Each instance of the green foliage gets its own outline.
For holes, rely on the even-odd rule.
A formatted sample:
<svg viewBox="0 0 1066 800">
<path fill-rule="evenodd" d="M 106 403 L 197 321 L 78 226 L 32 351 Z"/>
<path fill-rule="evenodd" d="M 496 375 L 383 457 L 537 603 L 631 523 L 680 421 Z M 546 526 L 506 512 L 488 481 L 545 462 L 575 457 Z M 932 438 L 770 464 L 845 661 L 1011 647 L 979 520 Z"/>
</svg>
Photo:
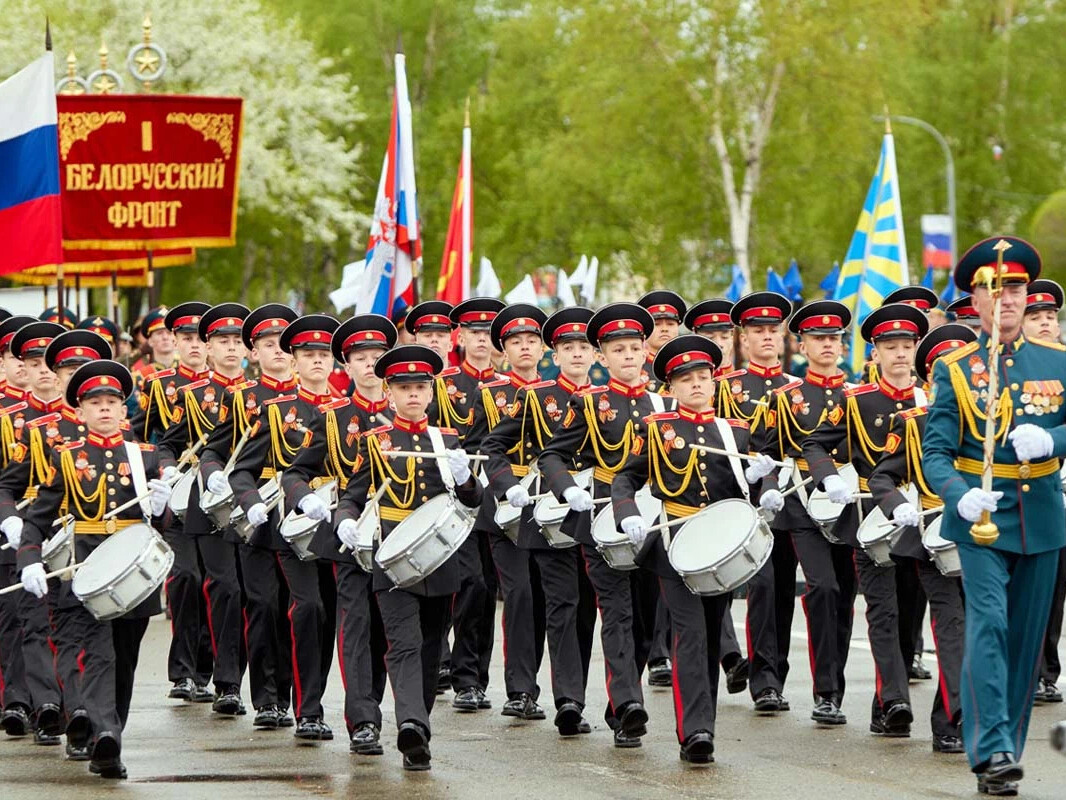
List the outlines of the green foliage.
<svg viewBox="0 0 1066 800">
<path fill-rule="evenodd" d="M 1030 233 L 1031 240 L 1041 255 L 1043 264 L 1042 277 L 1050 278 L 1066 284 L 1066 190 L 1060 190 L 1049 197 L 1034 213 Z"/>
</svg>

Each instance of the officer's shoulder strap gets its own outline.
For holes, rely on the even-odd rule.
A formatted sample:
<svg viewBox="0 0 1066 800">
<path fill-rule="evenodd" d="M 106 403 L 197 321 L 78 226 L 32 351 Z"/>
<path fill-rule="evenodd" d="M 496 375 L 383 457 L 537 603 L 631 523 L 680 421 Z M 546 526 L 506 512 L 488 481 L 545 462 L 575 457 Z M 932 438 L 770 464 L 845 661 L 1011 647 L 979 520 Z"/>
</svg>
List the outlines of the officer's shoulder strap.
<svg viewBox="0 0 1066 800">
<path fill-rule="evenodd" d="M 803 379 L 796 378 L 772 390 L 774 393 L 779 395 L 800 387 L 803 385 Z"/>
<path fill-rule="evenodd" d="M 646 423 L 668 421 L 675 420 L 680 418 L 680 414 L 676 412 L 663 412 L 659 413 L 655 413 L 647 415 L 643 418 Z"/>
<path fill-rule="evenodd" d="M 948 364 L 955 363 L 977 351 L 980 345 L 978 341 L 973 341 L 941 357 L 943 361 Z"/>
<path fill-rule="evenodd" d="M 577 390 L 574 394 L 575 397 L 582 397 L 589 396 L 607 391 L 607 385 L 590 385 L 590 386 L 583 388 Z"/>
<path fill-rule="evenodd" d="M 880 390 L 878 384 L 875 383 L 871 384 L 861 384 L 846 388 L 843 393 L 845 397 L 853 397 Z"/>
<path fill-rule="evenodd" d="M 746 375 L 748 371 L 745 369 L 737 369 L 719 376 L 717 380 L 727 380 L 740 377 Z"/>
<path fill-rule="evenodd" d="M 441 371 L 438 375 L 439 378 L 443 378 L 450 377 L 457 375 L 461 372 L 460 367 L 456 366 L 450 366 Z"/>
<path fill-rule="evenodd" d="M 1026 339 L 1031 344 L 1055 350 L 1062 352 L 1066 352 L 1066 345 L 1056 342 L 1034 339 Z"/>
<path fill-rule="evenodd" d="M 510 378 L 505 377 L 483 384 L 482 387 L 484 389 L 488 389 L 500 387 L 505 386 L 510 384 Z"/>
<path fill-rule="evenodd" d="M 257 380 L 247 380 L 228 386 L 227 391 L 232 394 L 236 393 L 238 391 L 255 387 L 257 384 Z"/>
<path fill-rule="evenodd" d="M 144 375 L 144 381 L 148 382 L 165 378 L 170 377 L 176 374 L 176 370 L 174 368 L 170 368 L 148 373 Z"/>
<path fill-rule="evenodd" d="M 728 424 L 733 427 L 744 429 L 746 430 L 750 428 L 750 423 L 745 420 L 733 418 L 725 418 Z"/>
<path fill-rule="evenodd" d="M 929 407 L 922 405 L 924 406 L 917 406 L 897 413 L 896 417 L 899 419 L 904 420 L 915 418 L 923 415 L 927 413 Z"/>
<path fill-rule="evenodd" d="M 549 388 L 555 385 L 557 381 L 551 380 L 544 380 L 529 384 L 524 387 L 528 393 L 540 389 Z"/>
</svg>

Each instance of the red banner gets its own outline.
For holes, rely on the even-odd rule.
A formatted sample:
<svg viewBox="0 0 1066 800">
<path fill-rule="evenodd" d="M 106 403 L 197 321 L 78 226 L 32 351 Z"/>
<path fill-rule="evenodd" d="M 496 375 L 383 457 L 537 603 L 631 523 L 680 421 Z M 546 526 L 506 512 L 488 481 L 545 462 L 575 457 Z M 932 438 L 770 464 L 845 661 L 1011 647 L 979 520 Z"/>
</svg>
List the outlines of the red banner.
<svg viewBox="0 0 1066 800">
<path fill-rule="evenodd" d="M 143 249 L 229 246 L 235 241 L 243 99 L 156 95 L 59 95 L 58 126 L 64 247 L 70 249 Z"/>
<path fill-rule="evenodd" d="M 63 248 L 64 276 L 71 285 L 77 284 L 84 288 L 107 287 L 113 272 L 116 276 L 118 286 L 147 286 L 147 255 L 146 251 L 70 249 Z M 196 256 L 193 248 L 153 249 L 152 256 L 153 269 L 194 263 Z M 16 283 L 39 285 L 55 284 L 58 277 L 58 267 L 34 267 L 5 276 Z"/>
</svg>

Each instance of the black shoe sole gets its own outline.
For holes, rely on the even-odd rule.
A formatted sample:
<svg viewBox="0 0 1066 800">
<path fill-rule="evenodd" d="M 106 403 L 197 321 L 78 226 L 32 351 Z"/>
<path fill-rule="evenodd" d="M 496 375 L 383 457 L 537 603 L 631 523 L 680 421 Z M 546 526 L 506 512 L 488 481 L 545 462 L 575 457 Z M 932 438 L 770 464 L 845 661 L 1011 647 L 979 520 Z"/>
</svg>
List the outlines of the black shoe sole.
<svg viewBox="0 0 1066 800">
<path fill-rule="evenodd" d="M 845 725 L 847 721 L 846 717 L 841 716 L 839 717 L 835 716 L 831 717 L 822 717 L 812 714 L 812 719 L 816 724 L 826 726 L 838 726 Z"/>
<path fill-rule="evenodd" d="M 985 773 L 986 778 L 994 781 L 1003 782 L 1019 782 L 1024 776 L 1024 772 L 1023 767 L 1019 764 L 1013 764 L 995 771 L 990 771 Z"/>
<path fill-rule="evenodd" d="M 615 737 L 614 744 L 615 747 L 621 749 L 633 749 L 642 747 L 642 743 L 641 739 L 637 738 L 625 740 L 620 740 Z"/>
<path fill-rule="evenodd" d="M 535 711 L 521 714 L 519 718 L 525 721 L 540 721 L 546 719 L 546 714 L 542 709 Z"/>
<path fill-rule="evenodd" d="M 98 766 L 98 769 L 102 770 L 117 761 L 120 755 L 120 749 L 118 741 L 114 738 L 110 736 L 101 736 L 97 740 L 92 749 L 91 756 L 92 762 Z M 102 771 L 98 774 L 103 774 Z"/>
<path fill-rule="evenodd" d="M 45 735 L 51 737 L 57 737 L 62 735 L 64 731 L 61 714 L 59 708 L 47 708 L 39 711 L 37 717 L 37 728 Z"/>
<path fill-rule="evenodd" d="M 520 709 L 511 708 L 506 705 L 501 711 L 501 716 L 518 718 L 522 718 L 522 713 Z"/>
<path fill-rule="evenodd" d="M 9 717 L 3 721 L 2 726 L 6 734 L 10 737 L 17 738 L 26 736 L 29 732 L 29 725 L 28 718 L 24 719 L 17 717 Z"/>
<path fill-rule="evenodd" d="M 775 715 L 781 710 L 779 704 L 775 703 L 767 703 L 763 704 L 757 703 L 754 706 L 755 713 L 762 716 L 771 716 Z"/>
<path fill-rule="evenodd" d="M 378 756 L 383 755 L 384 751 L 383 746 L 380 742 L 373 744 L 367 744 L 357 745 L 354 743 L 350 743 L 350 753 L 357 755 L 370 756 Z"/>
<path fill-rule="evenodd" d="M 580 725 L 582 718 L 582 714 L 579 708 L 565 708 L 558 711 L 554 720 L 554 724 L 557 728 L 560 736 L 565 738 L 574 737 L 580 735 Z"/>
<path fill-rule="evenodd" d="M 90 720 L 87 715 L 79 715 L 70 720 L 66 728 L 66 735 L 69 743 L 74 747 L 80 749 L 87 749 L 92 732 L 92 725 Z"/>
<path fill-rule="evenodd" d="M 57 746 L 62 744 L 62 738 L 57 735 L 44 734 L 41 730 L 34 733 L 34 744 L 38 746 Z"/>
<path fill-rule="evenodd" d="M 458 701 L 454 698 L 451 703 L 452 707 L 457 711 L 465 713 L 476 712 L 478 709 L 478 705 L 477 701 L 465 702 L 467 701 Z"/>
<path fill-rule="evenodd" d="M 1017 796 L 1019 793 L 1019 788 L 1017 782 L 1007 781 L 1001 782 L 997 781 L 991 782 L 983 782 L 979 781 L 978 788 L 978 793 L 991 796 Z"/>
<path fill-rule="evenodd" d="M 643 707 L 630 707 L 624 711 L 620 720 L 621 729 L 628 737 L 639 737 L 646 734 L 646 725 L 649 719 L 647 712 Z"/>
</svg>

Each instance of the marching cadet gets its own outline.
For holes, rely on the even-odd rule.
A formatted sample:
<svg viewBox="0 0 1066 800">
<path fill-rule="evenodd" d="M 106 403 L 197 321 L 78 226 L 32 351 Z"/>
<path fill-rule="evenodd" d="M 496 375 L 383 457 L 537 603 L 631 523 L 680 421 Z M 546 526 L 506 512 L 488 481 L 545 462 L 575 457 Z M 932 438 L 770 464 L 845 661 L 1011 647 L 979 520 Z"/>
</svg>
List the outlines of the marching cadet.
<svg viewBox="0 0 1066 800">
<path fill-rule="evenodd" d="M 938 306 L 939 298 L 934 291 L 925 287 L 908 285 L 899 288 L 889 293 L 881 302 L 882 306 L 897 303 L 906 304 L 919 310 L 928 317 L 930 311 Z M 876 350 L 872 359 L 865 364 L 861 378 L 862 383 L 876 384 L 880 376 L 877 360 Z"/>
<path fill-rule="evenodd" d="M 656 290 L 646 293 L 637 300 L 637 304 L 648 310 L 655 322 L 655 328 L 647 340 L 647 355 L 645 372 L 649 385 L 649 391 L 660 392 L 663 384 L 654 377 L 653 366 L 655 356 L 661 347 L 679 335 L 682 320 L 686 317 L 687 309 L 685 301 L 675 292 L 668 290 Z"/>
<path fill-rule="evenodd" d="M 149 350 L 149 354 L 137 360 L 131 369 L 138 392 L 142 388 L 145 375 L 176 367 L 178 359 L 176 338 L 166 326 L 165 320 L 169 311 L 164 305 L 149 310 L 143 318 L 140 331 Z"/>
<path fill-rule="evenodd" d="M 455 692 L 456 707 L 466 711 L 492 708 L 485 694 L 489 678 L 489 670 L 495 630 L 495 612 L 498 583 L 492 559 L 488 535 L 482 532 L 468 537 L 460 549 L 461 586 L 455 597 L 452 608 L 453 643 L 450 656 L 450 686 Z M 446 367 L 435 380 L 435 399 L 428 414 L 437 426 L 458 429 L 461 441 L 465 442 L 483 386 L 499 378 L 492 363 L 493 345 L 490 331 L 493 321 L 506 304 L 493 298 L 472 298 L 453 307 L 448 318 L 458 327 L 459 344 L 463 347 L 463 360 L 458 367 Z M 470 697 L 458 698 L 472 690 L 476 693 L 476 709 L 470 709 Z"/>
<path fill-rule="evenodd" d="M 456 326 L 451 317 L 454 307 L 445 301 L 429 300 L 418 304 L 409 310 L 403 321 L 404 328 L 413 338 L 415 343 L 428 347 L 438 354 L 447 367 L 453 350 L 452 333 Z"/>
<path fill-rule="evenodd" d="M 268 507 L 259 487 L 262 479 L 272 480 L 291 466 L 298 452 L 310 445 L 314 434 L 309 424 L 334 402 L 327 383 L 333 362 L 330 339 L 340 323 L 330 316 L 306 315 L 291 322 L 280 335 L 279 346 L 283 352 L 291 354 L 299 383 L 291 393 L 267 399 L 247 443 L 236 458 L 228 482 L 248 521 L 274 552 L 291 596 L 286 616 L 290 619 L 294 699 L 293 710 L 296 717 L 295 738 L 302 740 L 332 740 L 332 729 L 324 722 L 322 700 L 332 658 L 332 640 L 336 625 L 331 570 L 321 569 L 319 562 L 301 560 L 279 533 L 279 512 Z M 325 603 L 324 593 L 331 595 L 328 609 Z"/>
<path fill-rule="evenodd" d="M 246 543 L 228 529 L 222 535 L 237 545 L 245 598 L 245 633 L 252 704 L 257 712 L 253 722 L 254 727 L 267 730 L 294 726 L 288 711 L 292 682 L 292 670 L 289 625 L 283 610 L 287 599 L 280 580 L 274 542 L 268 526 L 259 526 Z M 256 422 L 267 400 L 297 393 L 297 382 L 292 373 L 292 356 L 280 347 L 280 335 L 297 316 L 287 305 L 271 303 L 259 307 L 248 314 L 241 327 L 242 342 L 262 371 L 259 381 L 245 381 L 229 386 L 223 398 L 217 423 L 201 453 L 200 475 L 207 490 L 218 497 L 232 494 L 225 466 Z M 261 485 L 267 482 L 271 473 L 267 472 L 257 481 Z"/>
<path fill-rule="evenodd" d="M 10 737 L 24 737 L 32 728 L 30 717 L 32 702 L 26 682 L 25 667 L 21 649 L 21 626 L 18 619 L 18 596 L 0 594 L 0 679 L 3 683 L 3 707 L 0 711 L 0 725 Z M 10 460 L 11 446 L 14 442 L 11 414 L 26 410 L 25 396 L 30 387 L 29 377 L 23 362 L 10 351 L 10 343 L 18 329 L 37 320 L 33 317 L 7 314 L 0 324 L 0 356 L 2 360 L 4 381 L 0 399 L 0 430 L 6 433 L 0 441 L 0 467 L 6 467 Z M 0 551 L 0 587 L 12 585 L 18 581 L 15 556 L 22 529 L 18 522 L 4 520 L 0 528 L 11 546 Z"/>
<path fill-rule="evenodd" d="M 330 523 L 331 509 L 314 491 L 321 485 L 334 480 L 340 493 L 345 491 L 358 461 L 359 440 L 365 432 L 388 423 L 392 416 L 381 380 L 374 373 L 374 363 L 396 344 L 397 330 L 385 316 L 364 313 L 347 320 L 334 331 L 330 344 L 334 358 L 344 364 L 356 388 L 352 397 L 332 401 L 322 406 L 323 413 L 312 417 L 310 444 L 298 452 L 281 480 L 288 506 L 301 509 L 310 519 L 321 522 L 309 546 L 312 552 L 331 563 L 336 581 L 337 646 L 345 692 L 345 719 L 352 754 L 380 755 L 381 704 L 385 687 L 385 638 L 380 612 L 371 588 L 371 577 L 350 549 L 341 550 Z"/>
<path fill-rule="evenodd" d="M 748 487 L 739 485 L 728 457 L 695 452 L 675 442 L 703 443 L 720 449 L 727 446 L 724 436 L 732 436 L 735 448 L 746 453 L 749 449 L 747 423 L 731 419 L 724 430 L 718 426 L 714 412 L 714 374 L 722 355 L 717 345 L 701 336 L 685 335 L 664 344 L 657 353 L 653 366 L 657 380 L 668 386 L 677 403 L 676 411 L 651 414 L 647 418 L 647 443 L 617 474 L 611 488 L 614 513 L 619 527 L 639 550 L 636 561 L 658 577 L 673 627 L 671 649 L 676 725 L 681 760 L 698 765 L 713 762 L 721 625 L 729 603 L 729 593 L 706 596 L 693 594 L 670 564 L 667 554 L 670 535 L 657 531 L 650 535 L 634 499 L 639 488 L 650 483 L 653 496 L 663 501 L 665 517 L 670 520 L 692 516 L 714 502 L 728 498 L 748 498 Z M 664 435 L 671 429 L 677 436 Z"/>
<path fill-rule="evenodd" d="M 375 374 L 385 381 L 396 413 L 392 421 L 367 430 L 360 439 L 356 470 L 339 502 L 336 517 L 336 535 L 353 552 L 359 545 L 357 522 L 369 501 L 388 478 L 392 484 L 379 496 L 380 541 L 389 538 L 416 507 L 449 491 L 451 482 L 458 502 L 472 510 L 482 499 L 481 485 L 472 477 L 467 454 L 460 449 L 456 431 L 431 427 L 426 413 L 433 394 L 433 380 L 443 367 L 443 359 L 434 351 L 418 344 L 395 347 L 375 361 Z M 393 689 L 398 730 L 397 743 L 406 771 L 430 769 L 430 713 L 435 701 L 442 632 L 446 624 L 452 596 L 459 587 L 458 554 L 453 554 L 439 568 L 412 585 L 399 589 L 375 560 L 372 580 L 387 636 L 386 668 Z M 432 453 L 437 432 L 446 448 L 441 459 L 390 459 L 385 453 L 395 450 Z"/>
<path fill-rule="evenodd" d="M 847 722 L 841 708 L 845 685 L 844 673 L 850 644 L 852 613 L 856 591 L 851 549 L 846 544 L 830 542 L 807 513 L 808 489 L 801 485 L 793 494 L 783 498 L 779 488 L 809 479 L 809 468 L 802 456 L 802 443 L 833 411 L 842 405 L 845 377 L 837 364 L 842 351 L 842 335 L 850 325 L 851 313 L 842 303 L 827 300 L 808 303 L 793 314 L 788 323 L 789 331 L 800 338 L 800 346 L 809 363 L 804 379 L 795 379 L 773 390 L 772 411 L 776 425 L 769 431 L 763 453 L 777 460 L 795 459 L 795 468 L 785 483 L 780 482 L 777 468 L 762 479 L 761 507 L 777 514 L 770 525 L 776 537 L 790 537 L 805 578 L 805 592 L 801 601 L 806 615 L 815 707 L 810 718 L 822 725 L 841 725 Z M 752 477 L 761 478 L 761 468 L 754 464 L 746 470 Z"/>
<path fill-rule="evenodd" d="M 654 329 L 654 321 L 646 309 L 633 303 L 613 303 L 598 310 L 588 322 L 586 336 L 598 348 L 611 376 L 607 387 L 593 387 L 572 395 L 561 424 L 538 458 L 541 472 L 554 495 L 571 507 L 561 530 L 575 538 L 581 546 L 601 617 L 601 637 L 607 676 L 608 705 L 604 717 L 613 731 L 615 746 L 625 748 L 640 747 L 648 718 L 643 702 L 640 677 L 647 660 L 647 650 L 637 649 L 647 642 L 655 620 L 636 617 L 631 574 L 612 569 L 595 547 L 591 532 L 591 514 L 595 506 L 594 498 L 607 498 L 615 475 L 645 446 L 644 417 L 666 407 L 662 396 L 648 392 L 642 374 L 646 362 L 645 341 Z M 577 485 L 570 471 L 576 462 L 593 466 L 593 478 L 588 490 Z"/>
<path fill-rule="evenodd" d="M 77 633 L 58 627 L 61 617 L 49 619 L 50 611 L 47 603 L 24 594 L 19 601 L 27 612 L 23 629 L 23 649 L 30 676 L 31 695 L 49 698 L 47 710 L 37 712 L 36 742 L 43 744 L 58 744 L 57 736 L 64 729 L 59 714 L 59 695 L 65 708 L 74 709 L 82 706 L 78 689 L 79 675 Z M 15 531 L 12 543 L 17 547 L 23 525 L 18 506 L 19 501 L 29 501 L 36 497 L 40 483 L 47 478 L 53 449 L 84 438 L 86 430 L 73 408 L 62 401 L 58 410 L 47 413 L 38 412 L 36 417 L 27 422 L 25 440 L 15 443 L 10 461 L 0 472 L 0 527 Z M 74 371 L 82 364 L 111 357 L 111 349 L 101 337 L 88 331 L 72 330 L 60 333 L 48 343 L 44 353 L 44 365 L 56 378 L 56 389 L 62 393 Z M 31 337 L 28 343 L 14 336 L 12 344 L 33 359 L 42 339 Z M 67 757 L 71 760 L 88 760 L 88 750 L 73 748 L 68 742 Z M 55 717 L 53 724 L 41 724 L 42 717 Z M 26 608 L 27 600 L 30 605 L 42 605 L 42 609 Z M 36 326 L 26 328 L 29 335 L 35 332 Z M 37 372 L 41 367 L 31 360 Z"/>
<path fill-rule="evenodd" d="M 921 444 L 927 418 L 925 404 L 893 415 L 883 454 L 868 481 L 871 493 L 886 517 L 904 527 L 900 539 L 893 548 L 893 554 L 899 569 L 908 569 L 916 573 L 929 600 L 939 676 L 939 685 L 934 700 L 931 717 L 934 753 L 961 753 L 959 687 L 963 645 L 964 616 L 960 582 L 956 579 L 944 576 L 932 562 L 921 541 L 918 511 L 897 487 L 908 483 L 916 488 L 922 509 L 934 509 L 943 505 L 927 483 L 921 463 Z M 919 381 L 926 382 L 934 361 L 977 339 L 973 331 L 965 326 L 949 323 L 932 330 L 919 342 L 915 357 L 915 368 Z M 926 526 L 933 520 L 926 517 Z"/>
<path fill-rule="evenodd" d="M 726 299 L 716 298 L 695 303 L 684 316 L 684 325 L 695 334 L 708 338 L 716 344 L 722 354 L 722 362 L 717 371 L 718 375 L 733 371 L 734 367 L 734 327 L 731 317 L 733 303 Z"/>
<path fill-rule="evenodd" d="M 1033 698 L 1040 704 L 1062 703 L 1062 694 L 1056 685 L 1061 673 L 1058 646 L 1063 624 L 1063 609 L 1066 602 L 1066 547 L 1059 553 L 1059 563 L 1041 663 L 1040 681 Z M 1027 339 L 1060 343 L 1060 330 L 1058 316 L 1063 304 L 1063 289 L 1057 282 L 1046 279 L 1037 279 L 1029 284 L 1026 306 L 1023 322 L 1023 332 Z"/>
<path fill-rule="evenodd" d="M 577 387 L 562 374 L 559 381 L 539 381 L 520 387 L 498 422 L 481 443 L 481 451 L 490 457 L 487 472 L 493 495 L 516 508 L 525 508 L 513 540 L 505 533 L 491 535 L 493 554 L 504 589 L 504 618 L 506 626 L 505 674 L 509 699 L 503 713 L 529 719 L 545 718 L 535 701 L 536 677 L 533 613 L 533 581 L 540 579 L 546 604 L 546 627 L 551 665 L 552 689 L 556 712 L 554 723 L 562 737 L 574 736 L 592 730 L 582 715 L 585 703 L 585 679 L 578 636 L 579 583 L 577 562 L 569 548 L 552 548 L 532 516 L 531 493 L 520 482 L 551 437 L 563 416 L 565 404 Z M 512 364 L 525 364 L 529 353 L 539 351 L 526 336 L 538 328 L 545 344 L 557 350 L 575 341 L 590 351 L 585 330 L 593 312 L 581 307 L 565 308 L 539 326 L 540 316 L 531 316 L 532 307 L 519 304 L 502 310 L 491 328 L 495 346 L 507 353 Z M 534 493 L 538 493 L 539 481 L 533 482 Z M 454 706 L 464 699 L 457 695 Z"/>
<path fill-rule="evenodd" d="M 960 258 L 954 277 L 959 288 L 971 291 L 984 328 L 977 341 L 957 350 L 934 366 L 934 397 L 923 439 L 923 464 L 929 485 L 945 503 L 941 536 L 957 544 L 963 571 L 966 623 L 961 693 L 963 742 L 981 793 L 1013 796 L 1024 773 L 1019 760 L 1023 752 L 1060 551 L 1066 542 L 1066 521 L 1058 461 L 1066 455 L 1066 434 L 1062 376 L 1066 373 L 1066 346 L 1027 337 L 1021 332 L 1028 283 L 1040 276 L 1040 256 L 1029 243 L 1011 236 L 981 241 Z M 992 326 L 998 317 L 1001 336 L 996 366 L 1002 393 L 995 407 L 992 492 L 981 489 L 989 371 L 987 362 Z M 1002 292 L 997 302 L 990 289 Z"/>
<path fill-rule="evenodd" d="M 832 454 L 834 450 L 857 471 L 859 492 L 868 493 L 868 480 L 884 450 L 893 416 L 917 405 L 913 368 L 916 342 L 926 334 L 928 322 L 924 313 L 912 305 L 896 303 L 875 309 L 861 325 L 862 340 L 874 344 L 880 375 L 878 382 L 845 389 L 843 405 L 837 405 L 804 441 L 801 449 L 813 480 L 822 485 L 830 501 L 846 506 L 831 533 L 851 546 L 860 588 L 866 601 L 869 638 L 877 679 L 872 706 L 870 731 L 890 737 L 908 737 L 913 716 L 909 700 L 908 671 L 900 646 L 899 619 L 895 566 L 879 567 L 859 545 L 857 534 L 860 521 L 874 506 L 868 498 L 854 503 L 853 490 L 838 473 Z"/>
<path fill-rule="evenodd" d="M 536 702 L 540 691 L 536 683 L 537 663 L 537 640 L 534 623 L 534 608 L 530 574 L 532 559 L 530 550 L 536 530 L 529 530 L 513 542 L 495 522 L 496 504 L 485 497 L 473 526 L 473 535 L 487 536 L 504 601 L 503 624 L 506 691 L 508 698 L 502 710 L 503 715 L 528 720 L 544 720 L 545 712 Z M 526 304 L 512 304 L 495 315 L 490 332 L 493 346 L 506 354 L 513 370 L 498 380 L 484 384 L 473 409 L 473 421 L 467 436 L 466 450 L 486 452 L 487 440 L 504 418 L 518 413 L 518 395 L 525 388 L 538 385 L 539 377 L 536 369 L 543 347 L 540 331 L 547 317 L 539 308 Z M 494 472 L 501 467 L 521 478 L 528 474 L 529 460 L 519 440 L 498 443 L 503 449 L 489 468 Z M 478 697 L 466 692 L 456 696 L 457 708 L 468 711 Z M 523 515 L 528 527 L 535 527 L 530 510 Z M 507 453 L 513 446 L 513 459 Z M 501 487 L 496 485 L 493 494 Z"/>
<path fill-rule="evenodd" d="M 203 567 L 203 581 L 196 588 L 202 595 L 212 655 L 212 675 L 215 688 L 212 705 L 213 712 L 226 716 L 237 716 L 247 713 L 239 696 L 244 668 L 241 658 L 241 595 L 237 569 L 237 550 L 234 544 L 216 531 L 212 522 L 200 506 L 201 491 L 198 481 L 192 481 L 182 524 L 182 549 L 188 548 L 187 557 L 191 563 L 198 558 Z M 242 365 L 246 350 L 240 336 L 243 322 L 250 312 L 247 307 L 236 303 L 224 303 L 204 310 L 196 326 L 196 336 L 206 348 L 207 359 L 213 368 L 207 373 L 200 371 L 194 376 L 183 370 L 187 363 L 179 364 L 177 375 L 190 381 L 175 380 L 176 389 L 169 414 L 172 422 L 162 434 L 158 447 L 176 460 L 205 443 L 219 421 L 226 393 L 244 381 Z M 176 331 L 180 350 L 187 347 L 190 330 Z M 198 688 L 193 691 L 194 698 L 202 693 Z M 192 465 L 197 464 L 197 456 L 192 456 Z M 180 313 L 180 306 L 170 313 Z"/>
<path fill-rule="evenodd" d="M 740 339 L 749 356 L 748 367 L 720 375 L 717 390 L 717 414 L 725 418 L 748 422 L 753 452 L 762 452 L 772 437 L 775 417 L 773 410 L 774 390 L 796 379 L 783 371 L 780 359 L 783 348 L 783 326 L 792 310 L 791 302 L 782 295 L 772 292 L 754 292 L 740 299 L 731 309 L 731 322 L 740 329 Z M 789 668 L 788 656 L 795 599 L 796 554 L 786 536 L 775 536 L 772 557 L 748 584 L 747 623 L 748 636 L 749 686 L 756 713 L 768 715 L 791 709 L 782 692 Z"/>
<path fill-rule="evenodd" d="M 981 328 L 980 317 L 973 305 L 973 300 L 972 296 L 967 294 L 957 299 L 946 307 L 947 312 L 954 315 L 954 320 L 959 323 L 971 328 L 978 334 Z"/>
<path fill-rule="evenodd" d="M 175 562 L 164 588 L 172 623 L 172 637 L 167 663 L 168 678 L 172 684 L 167 697 L 194 702 L 211 702 L 214 694 L 206 687 L 212 676 L 212 652 L 202 592 L 202 579 L 195 541 L 184 533 L 182 521 L 172 514 L 170 527 L 161 533 L 175 553 Z M 201 302 L 186 302 L 169 309 L 162 320 L 163 327 L 176 344 L 177 366 L 143 374 L 139 410 L 130 422 L 133 432 L 141 441 L 158 444 L 168 429 L 175 425 L 184 431 L 178 404 L 184 392 L 193 391 L 210 383 L 210 371 L 207 367 L 205 345 L 198 333 L 200 318 L 211 306 Z"/>
<path fill-rule="evenodd" d="M 78 418 L 87 427 L 86 439 L 53 448 L 49 475 L 26 513 L 23 539 L 17 555 L 24 589 L 39 599 L 49 591 L 40 547 L 63 509 L 74 517 L 75 559 L 82 563 L 112 533 L 143 521 L 150 511 L 153 527 L 165 528 L 170 486 L 160 478 L 165 462 L 151 444 L 126 444 L 119 425 L 125 414 L 125 401 L 133 388 L 132 376 L 126 368 L 110 360 L 97 360 L 79 367 L 66 387 L 66 404 L 78 408 Z M 99 622 L 73 594 L 71 582 L 61 582 L 55 606 L 58 627 L 74 632 L 81 652 L 80 692 L 84 708 L 68 709 L 67 737 L 75 747 L 91 746 L 90 772 L 111 779 L 124 779 L 127 774 L 121 759 L 121 736 L 128 714 L 140 644 L 149 621 L 140 608 L 158 606 L 158 597 L 152 597 L 121 618 Z M 135 505 L 105 521 L 104 514 L 137 497 L 137 486 L 146 486 L 151 493 L 140 506 Z M 139 452 L 140 457 L 131 459 L 129 447 Z"/>
<path fill-rule="evenodd" d="M 58 306 L 50 306 L 42 311 L 38 319 L 42 321 L 58 324 L 66 330 L 70 330 L 76 327 L 78 319 L 73 309 L 68 306 L 64 306 L 61 312 Z"/>
</svg>

